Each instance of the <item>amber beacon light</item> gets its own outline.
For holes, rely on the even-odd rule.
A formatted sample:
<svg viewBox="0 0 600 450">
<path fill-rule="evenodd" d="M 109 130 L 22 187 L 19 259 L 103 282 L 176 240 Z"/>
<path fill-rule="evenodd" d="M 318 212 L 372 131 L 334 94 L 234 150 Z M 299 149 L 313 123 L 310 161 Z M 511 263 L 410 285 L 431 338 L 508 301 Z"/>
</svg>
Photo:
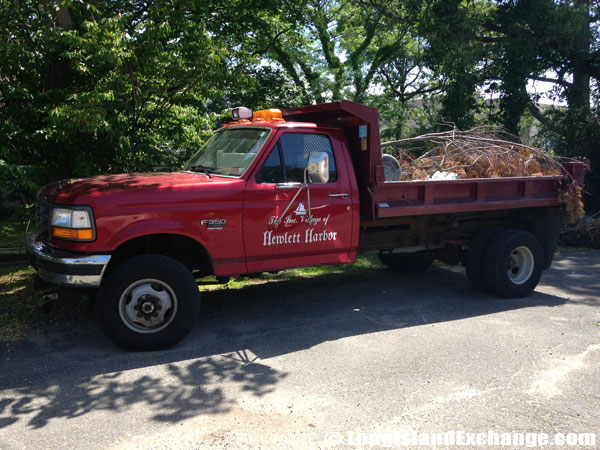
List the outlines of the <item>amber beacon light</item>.
<svg viewBox="0 0 600 450">
<path fill-rule="evenodd" d="M 253 115 L 252 122 L 284 122 L 281 110 L 277 109 L 267 109 L 256 111 Z"/>
</svg>

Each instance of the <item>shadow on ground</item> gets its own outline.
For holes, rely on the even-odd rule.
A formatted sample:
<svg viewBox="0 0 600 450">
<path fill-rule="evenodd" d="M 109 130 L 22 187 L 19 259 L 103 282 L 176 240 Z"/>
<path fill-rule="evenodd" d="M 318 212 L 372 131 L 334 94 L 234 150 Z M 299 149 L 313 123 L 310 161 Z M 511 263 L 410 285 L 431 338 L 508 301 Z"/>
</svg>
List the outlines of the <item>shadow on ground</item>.
<svg viewBox="0 0 600 450">
<path fill-rule="evenodd" d="M 124 379 L 123 372 L 101 373 L 102 369 L 97 370 L 85 369 L 70 376 L 63 373 L 56 377 L 46 373 L 47 379 L 43 382 L 27 380 L 28 386 L 21 386 L 16 389 L 17 399 L 5 398 L 0 400 L 0 428 L 13 424 L 22 418 L 27 418 L 27 425 L 33 428 L 41 428 L 54 418 L 75 418 L 94 411 L 107 410 L 117 412 L 139 404 L 146 406 L 152 413 L 152 419 L 161 422 L 176 422 L 201 414 L 224 412 L 229 409 L 231 402 L 215 384 L 233 381 L 241 384 L 243 389 L 257 396 L 266 395 L 283 375 L 263 364 L 243 364 L 233 359 L 207 357 L 181 365 L 167 364 L 166 373 L 149 373 L 134 379 Z"/>
<path fill-rule="evenodd" d="M 504 300 L 474 291 L 468 283 L 461 267 L 435 267 L 421 275 L 399 276 L 386 269 L 370 268 L 360 273 L 336 273 L 312 277 L 301 277 L 233 290 L 225 288 L 204 293 L 203 317 L 186 341 L 164 352 L 134 353 L 124 352 L 108 342 L 96 327 L 75 326 L 41 331 L 9 353 L 2 354 L 0 378 L 0 429 L 23 420 L 28 427 L 41 428 L 54 418 L 73 418 L 99 410 L 123 410 L 135 404 L 147 405 L 154 421 L 174 423 L 192 416 L 225 412 L 231 408 L 233 400 L 221 387 L 228 384 L 260 397 L 276 389 L 286 373 L 268 366 L 268 358 L 305 349 L 329 341 L 357 335 L 469 318 L 522 308 L 557 307 L 566 303 L 571 295 L 590 295 L 593 302 L 600 290 L 600 281 L 597 276 L 600 252 L 560 256 L 553 269 L 544 275 L 543 283 L 559 287 L 565 295 L 557 296 L 536 292 L 527 299 Z M 573 284 L 574 275 L 586 277 L 581 283 Z"/>
<path fill-rule="evenodd" d="M 553 288 L 560 291 L 565 297 L 569 298 L 574 302 L 598 304 L 600 297 L 600 250 L 587 249 L 585 250 L 571 250 L 565 253 L 555 257 L 552 267 L 546 275 L 552 275 L 556 278 L 552 284 Z M 572 297 L 579 297 L 573 301 Z"/>
</svg>

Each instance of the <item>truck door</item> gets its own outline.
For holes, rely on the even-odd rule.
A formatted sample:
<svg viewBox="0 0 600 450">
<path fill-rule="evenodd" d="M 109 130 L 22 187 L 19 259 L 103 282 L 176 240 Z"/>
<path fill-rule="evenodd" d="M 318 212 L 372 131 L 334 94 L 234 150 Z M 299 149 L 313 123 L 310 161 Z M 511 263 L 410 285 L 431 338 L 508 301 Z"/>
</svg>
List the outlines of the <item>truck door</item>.
<svg viewBox="0 0 600 450">
<path fill-rule="evenodd" d="M 341 142 L 333 139 L 327 134 L 296 130 L 286 130 L 281 135 L 262 162 L 248 180 L 244 201 L 243 222 L 244 242 L 247 268 L 249 272 L 264 271 L 289 267 L 349 262 L 352 233 L 352 208 L 350 196 L 350 185 Z M 304 173 L 309 156 L 313 152 L 327 152 L 329 163 L 329 181 L 325 183 L 309 183 L 294 200 L 296 194 L 304 181 Z"/>
</svg>

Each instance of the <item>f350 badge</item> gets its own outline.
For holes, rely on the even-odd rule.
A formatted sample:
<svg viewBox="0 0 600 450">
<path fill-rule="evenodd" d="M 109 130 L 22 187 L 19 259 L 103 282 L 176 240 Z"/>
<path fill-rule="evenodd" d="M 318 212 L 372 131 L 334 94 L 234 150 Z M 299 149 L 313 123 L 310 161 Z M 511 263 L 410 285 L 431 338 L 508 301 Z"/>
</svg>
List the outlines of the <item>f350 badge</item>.
<svg viewBox="0 0 600 450">
<path fill-rule="evenodd" d="M 205 219 L 201 220 L 201 225 L 206 226 L 207 229 L 214 230 L 221 230 L 225 228 L 226 224 L 226 219 Z"/>
</svg>

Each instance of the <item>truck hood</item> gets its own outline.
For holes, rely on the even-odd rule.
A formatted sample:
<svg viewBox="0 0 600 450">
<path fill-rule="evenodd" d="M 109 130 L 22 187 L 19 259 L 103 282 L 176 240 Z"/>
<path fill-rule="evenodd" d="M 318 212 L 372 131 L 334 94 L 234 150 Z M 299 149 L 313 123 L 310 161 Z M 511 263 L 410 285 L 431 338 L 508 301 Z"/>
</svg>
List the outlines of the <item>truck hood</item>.
<svg viewBox="0 0 600 450">
<path fill-rule="evenodd" d="M 151 190 L 159 192 L 168 190 L 172 196 L 173 191 L 187 191 L 202 185 L 216 185 L 229 184 L 238 180 L 231 179 L 215 176 L 211 178 L 204 174 L 188 172 L 177 172 L 173 173 L 163 172 L 152 173 L 117 174 L 75 179 L 67 179 L 44 186 L 39 193 L 40 198 L 53 202 L 67 204 L 88 204 L 100 198 L 109 196 L 114 198 L 115 195 L 127 196 L 131 193 Z"/>
</svg>

